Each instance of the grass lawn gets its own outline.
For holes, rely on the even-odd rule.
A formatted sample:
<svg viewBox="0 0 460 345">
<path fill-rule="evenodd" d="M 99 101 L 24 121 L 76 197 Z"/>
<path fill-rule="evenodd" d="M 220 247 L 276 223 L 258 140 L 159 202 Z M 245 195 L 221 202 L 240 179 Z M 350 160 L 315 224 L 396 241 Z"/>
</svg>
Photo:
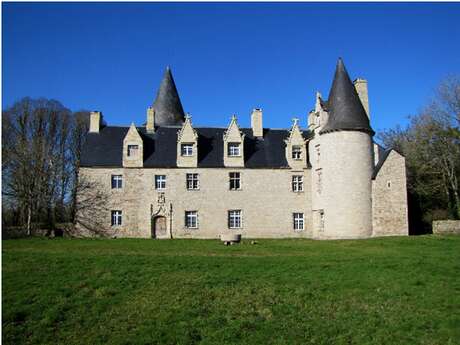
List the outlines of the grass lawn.
<svg viewBox="0 0 460 345">
<path fill-rule="evenodd" d="M 2 262 L 2 344 L 316 344 L 460 344 L 460 236 L 433 236 L 375 239 L 354 241 L 260 240 L 255 246 L 246 242 L 237 246 L 225 247 L 215 240 L 169 240 L 162 241 L 126 239 L 109 240 L 29 239 L 3 241 Z"/>
</svg>

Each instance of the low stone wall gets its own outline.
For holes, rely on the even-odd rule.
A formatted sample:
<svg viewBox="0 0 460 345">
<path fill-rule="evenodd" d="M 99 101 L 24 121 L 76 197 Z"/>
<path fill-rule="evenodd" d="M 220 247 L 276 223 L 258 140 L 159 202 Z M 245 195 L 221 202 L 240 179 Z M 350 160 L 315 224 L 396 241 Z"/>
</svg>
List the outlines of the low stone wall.
<svg viewBox="0 0 460 345">
<path fill-rule="evenodd" d="M 433 234 L 459 234 L 460 236 L 460 220 L 444 220 L 440 221 L 433 221 Z"/>
</svg>

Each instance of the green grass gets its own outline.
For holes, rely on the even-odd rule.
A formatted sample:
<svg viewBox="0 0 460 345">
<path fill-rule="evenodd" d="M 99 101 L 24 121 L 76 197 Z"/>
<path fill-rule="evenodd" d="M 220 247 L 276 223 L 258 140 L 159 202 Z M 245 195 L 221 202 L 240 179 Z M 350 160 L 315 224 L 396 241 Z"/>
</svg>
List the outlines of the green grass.
<svg viewBox="0 0 460 345">
<path fill-rule="evenodd" d="M 164 241 L 127 239 L 105 240 L 28 239 L 3 241 L 2 332 L 3 344 L 361 344 L 460 344 L 460 236 L 427 236 L 423 237 L 390 238 L 352 241 L 260 240 L 255 246 L 246 242 L 237 246 L 225 247 L 217 241 L 177 240 Z"/>
</svg>

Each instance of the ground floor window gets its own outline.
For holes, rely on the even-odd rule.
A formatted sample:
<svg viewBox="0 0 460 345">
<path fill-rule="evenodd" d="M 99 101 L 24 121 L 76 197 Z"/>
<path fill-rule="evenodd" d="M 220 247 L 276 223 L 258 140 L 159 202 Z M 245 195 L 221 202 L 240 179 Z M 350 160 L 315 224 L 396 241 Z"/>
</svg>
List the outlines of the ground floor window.
<svg viewBox="0 0 460 345">
<path fill-rule="evenodd" d="M 294 230 L 300 231 L 304 230 L 304 214 L 302 213 L 293 213 L 293 224 Z"/>
<path fill-rule="evenodd" d="M 112 210 L 111 213 L 111 225 L 114 226 L 121 226 L 122 224 L 122 211 L 120 210 Z"/>
<path fill-rule="evenodd" d="M 241 210 L 231 210 L 229 211 L 228 212 L 228 227 L 232 229 L 233 228 L 241 228 L 242 226 L 242 214 Z"/>
<path fill-rule="evenodd" d="M 185 224 L 186 228 L 190 228 L 195 229 L 193 228 L 198 228 L 198 212 L 196 211 L 185 211 Z"/>
</svg>

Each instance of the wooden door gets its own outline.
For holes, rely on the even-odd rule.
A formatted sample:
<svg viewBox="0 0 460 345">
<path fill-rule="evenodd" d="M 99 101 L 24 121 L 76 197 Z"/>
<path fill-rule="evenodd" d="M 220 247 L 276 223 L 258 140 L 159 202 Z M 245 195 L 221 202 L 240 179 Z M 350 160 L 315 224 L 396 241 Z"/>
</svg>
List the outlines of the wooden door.
<svg viewBox="0 0 460 345">
<path fill-rule="evenodd" d="M 162 216 L 155 218 L 153 224 L 153 234 L 152 232 L 153 238 L 159 238 L 166 237 L 167 233 L 166 222 L 166 218 Z"/>
</svg>

